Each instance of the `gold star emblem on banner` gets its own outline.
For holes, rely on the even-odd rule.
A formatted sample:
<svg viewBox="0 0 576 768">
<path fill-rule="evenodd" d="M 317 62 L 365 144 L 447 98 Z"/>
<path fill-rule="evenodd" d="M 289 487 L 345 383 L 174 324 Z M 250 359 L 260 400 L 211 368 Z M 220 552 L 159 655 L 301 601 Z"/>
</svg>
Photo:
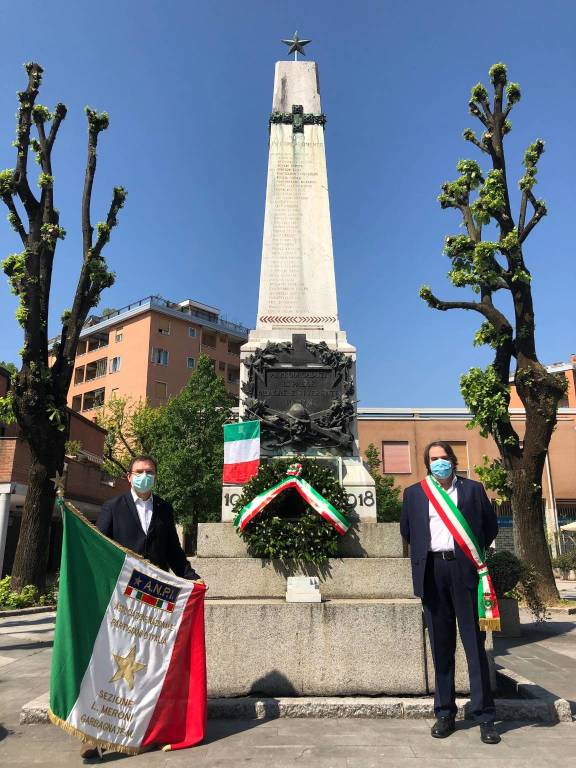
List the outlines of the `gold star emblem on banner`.
<svg viewBox="0 0 576 768">
<path fill-rule="evenodd" d="M 113 682 L 125 679 L 130 689 L 132 689 L 134 685 L 134 674 L 146 668 L 147 664 L 142 664 L 135 661 L 136 649 L 134 645 L 126 656 L 122 656 L 118 654 L 112 654 L 117 666 L 117 670 L 109 682 Z"/>
<path fill-rule="evenodd" d="M 58 497 L 63 498 L 65 489 L 64 486 L 64 475 L 61 475 L 57 470 L 55 477 L 51 478 L 51 482 L 53 483 L 56 493 Z"/>
</svg>

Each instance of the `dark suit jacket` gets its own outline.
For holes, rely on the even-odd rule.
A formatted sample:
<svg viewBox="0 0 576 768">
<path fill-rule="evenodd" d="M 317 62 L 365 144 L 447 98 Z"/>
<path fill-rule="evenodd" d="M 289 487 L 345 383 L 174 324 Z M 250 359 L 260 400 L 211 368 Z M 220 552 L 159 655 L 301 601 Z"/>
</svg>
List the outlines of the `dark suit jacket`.
<svg viewBox="0 0 576 768">
<path fill-rule="evenodd" d="M 400 525 L 401 534 L 410 545 L 410 552 L 414 592 L 416 596 L 422 597 L 424 592 L 424 577 L 428 552 L 430 544 L 429 511 L 429 501 L 420 484 L 418 483 L 408 487 L 404 491 Z M 481 548 L 486 549 L 496 537 L 498 530 L 497 517 L 481 483 L 457 476 L 457 506 L 469 524 L 478 541 Z M 455 555 L 463 582 L 469 589 L 476 589 L 478 583 L 477 570 L 455 541 Z"/>
<path fill-rule="evenodd" d="M 148 533 L 144 533 L 132 495 L 130 492 L 104 502 L 96 523 L 100 531 L 121 545 L 143 556 L 162 569 L 167 571 L 171 569 L 177 576 L 193 580 L 199 578 L 198 574 L 192 569 L 180 544 L 176 529 L 171 505 L 154 494 L 153 499 L 153 511 Z"/>
</svg>

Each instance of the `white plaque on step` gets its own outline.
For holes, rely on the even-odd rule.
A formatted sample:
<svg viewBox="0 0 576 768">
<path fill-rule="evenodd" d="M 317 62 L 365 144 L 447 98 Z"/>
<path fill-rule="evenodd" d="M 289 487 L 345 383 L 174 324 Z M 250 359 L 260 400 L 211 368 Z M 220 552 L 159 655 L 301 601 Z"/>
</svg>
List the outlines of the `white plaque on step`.
<svg viewBox="0 0 576 768">
<path fill-rule="evenodd" d="M 287 581 L 286 602 L 298 602 L 302 603 L 315 602 L 321 602 L 320 583 L 318 577 L 300 576 L 295 577 L 288 577 Z"/>
</svg>

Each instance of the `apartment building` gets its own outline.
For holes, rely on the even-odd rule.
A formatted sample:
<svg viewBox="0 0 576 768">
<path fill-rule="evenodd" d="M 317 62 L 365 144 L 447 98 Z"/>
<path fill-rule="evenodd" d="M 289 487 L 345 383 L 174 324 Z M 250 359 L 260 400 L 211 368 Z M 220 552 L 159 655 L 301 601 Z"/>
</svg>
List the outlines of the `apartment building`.
<svg viewBox="0 0 576 768">
<path fill-rule="evenodd" d="M 120 309 L 106 312 L 104 316 L 90 316 L 81 334 L 67 404 L 75 411 L 90 417 L 91 412 L 115 396 L 146 399 L 154 406 L 162 405 L 170 397 L 180 392 L 189 379 L 201 354 L 212 358 L 217 375 L 223 379 L 229 393 L 238 399 L 240 375 L 240 347 L 247 339 L 248 329 L 241 325 L 222 319 L 219 310 L 196 301 L 188 300 L 177 303 L 155 296 L 148 296 Z"/>
</svg>

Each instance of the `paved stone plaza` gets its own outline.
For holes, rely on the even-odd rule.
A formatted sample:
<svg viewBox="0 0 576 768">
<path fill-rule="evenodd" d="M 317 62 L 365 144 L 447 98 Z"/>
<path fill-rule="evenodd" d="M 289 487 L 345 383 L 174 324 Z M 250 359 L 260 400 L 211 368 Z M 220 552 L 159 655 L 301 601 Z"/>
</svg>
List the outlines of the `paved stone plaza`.
<svg viewBox="0 0 576 768">
<path fill-rule="evenodd" d="M 118 754 L 104 756 L 104 763 L 129 760 L 131 765 L 163 766 L 200 765 L 210 767 L 247 765 L 255 767 L 314 766 L 318 768 L 368 768 L 372 766 L 410 766 L 479 768 L 487 762 L 490 767 L 522 768 L 546 764 L 547 768 L 569 768 L 576 753 L 576 723 L 538 724 L 508 722 L 498 725 L 504 741 L 498 746 L 481 745 L 477 731 L 469 722 L 460 722 L 456 733 L 446 741 L 435 741 L 428 735 L 432 720 L 356 719 L 298 719 L 282 718 L 271 720 L 209 720 L 207 742 L 196 748 L 172 754 L 156 752 L 128 758 Z M 78 741 L 52 725 L 20 725 L 19 720 L 21 706 L 47 691 L 48 687 L 54 613 L 0 618 L 0 765 L 12 766 L 41 764 L 47 768 L 80 765 Z M 568 699 L 576 714 L 576 616 L 558 615 L 542 626 L 531 625 L 528 614 L 523 614 L 523 637 L 516 639 L 499 638 L 495 640 L 496 662 L 538 683 L 550 692 Z M 566 596 L 576 591 L 570 584 L 564 587 Z"/>
</svg>

